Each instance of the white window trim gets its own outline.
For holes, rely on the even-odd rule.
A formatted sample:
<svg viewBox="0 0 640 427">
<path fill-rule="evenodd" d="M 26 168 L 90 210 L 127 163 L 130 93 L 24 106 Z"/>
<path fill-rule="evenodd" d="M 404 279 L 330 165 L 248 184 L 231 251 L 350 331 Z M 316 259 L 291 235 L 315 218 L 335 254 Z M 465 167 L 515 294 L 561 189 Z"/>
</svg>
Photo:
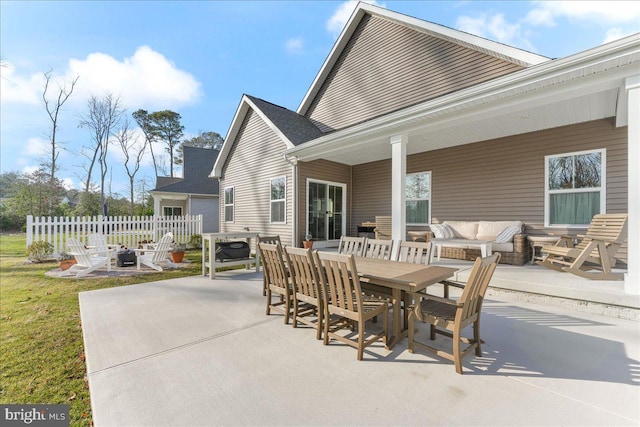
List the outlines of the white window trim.
<svg viewBox="0 0 640 427">
<path fill-rule="evenodd" d="M 270 207 L 269 212 L 270 210 L 270 224 L 287 224 L 287 179 L 286 175 L 281 175 L 283 176 L 274 177 L 270 179 L 269 191 Z M 272 185 L 273 181 L 279 179 L 284 179 L 285 183 L 284 192 L 284 199 L 271 199 L 272 189 Z M 284 221 L 274 221 L 272 217 L 271 218 L 272 212 L 271 206 L 275 202 L 279 203 L 282 202 L 284 203 Z"/>
<path fill-rule="evenodd" d="M 563 190 L 549 190 L 549 158 L 572 156 L 594 153 L 598 152 L 601 153 L 601 173 L 600 200 L 600 214 L 606 213 L 606 148 L 598 149 L 547 155 L 544 159 L 545 163 L 544 186 L 545 195 L 544 200 L 544 226 L 550 228 L 582 228 L 587 229 L 590 224 L 550 224 L 550 194 L 588 192 L 594 192 L 596 188 Z"/>
<path fill-rule="evenodd" d="M 429 200 L 428 219 L 428 223 L 407 223 L 406 226 L 422 226 L 431 224 L 432 200 L 432 171 L 421 171 L 419 172 L 411 173 L 406 174 L 406 178 L 414 175 L 423 174 L 428 174 L 429 178 L 429 199 L 405 198 L 405 203 L 410 201 Z"/>
<path fill-rule="evenodd" d="M 234 186 L 224 187 L 223 198 L 223 207 L 224 205 L 223 212 L 224 222 L 227 223 L 235 223 L 235 188 Z M 226 203 L 226 194 L 228 189 L 231 189 L 233 194 L 233 203 L 229 204 Z M 229 221 L 227 219 L 226 210 L 227 206 L 231 206 L 233 210 L 233 220 Z"/>
<path fill-rule="evenodd" d="M 173 215 L 165 215 L 165 209 L 170 208 L 172 208 L 171 209 L 173 213 L 173 210 L 178 208 L 182 211 L 181 212 L 183 211 L 183 207 L 182 206 L 178 206 L 170 205 L 172 206 L 166 205 L 164 206 L 162 206 L 162 210 L 163 216 L 180 216 L 184 215 L 182 213 L 179 215 L 171 214 Z"/>
</svg>

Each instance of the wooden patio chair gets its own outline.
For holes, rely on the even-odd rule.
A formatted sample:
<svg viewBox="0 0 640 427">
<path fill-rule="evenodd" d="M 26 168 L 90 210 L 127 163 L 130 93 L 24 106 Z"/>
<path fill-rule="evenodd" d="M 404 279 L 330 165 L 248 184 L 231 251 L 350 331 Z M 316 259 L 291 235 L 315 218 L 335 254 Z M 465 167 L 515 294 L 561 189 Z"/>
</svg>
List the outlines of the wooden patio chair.
<svg viewBox="0 0 640 427">
<path fill-rule="evenodd" d="M 430 261 L 430 254 L 431 246 L 429 242 L 407 241 L 400 241 L 396 261 L 428 265 Z"/>
<path fill-rule="evenodd" d="M 311 249 L 287 247 L 284 250 L 289 272 L 294 286 L 294 292 L 293 327 L 297 328 L 298 321 L 316 329 L 316 339 L 320 340 L 322 336 L 324 308 L 323 292 L 320 288 L 321 285 L 313 258 Z"/>
<path fill-rule="evenodd" d="M 413 354 L 416 345 L 454 362 L 457 373 L 462 374 L 462 359 L 474 349 L 476 356 L 481 356 L 480 321 L 480 316 L 484 295 L 500 258 L 500 254 L 496 253 L 484 258 L 477 258 L 475 262 L 466 285 L 455 282 L 447 281 L 441 282 L 446 286 L 451 286 L 463 289 L 461 297 L 457 300 L 439 297 L 419 292 L 410 294 L 414 297 L 414 306 L 409 315 L 408 335 L 409 339 L 408 349 Z M 437 333 L 453 338 L 453 354 L 416 341 L 415 324 L 416 320 L 430 324 L 430 339 L 435 340 Z M 469 325 L 473 325 L 473 338 L 469 339 L 461 335 L 462 330 Z M 461 342 L 469 344 L 466 348 L 461 349 Z"/>
<path fill-rule="evenodd" d="M 392 239 L 392 216 L 375 216 L 376 226 L 374 230 L 375 234 L 375 239 L 382 240 L 388 240 Z"/>
<path fill-rule="evenodd" d="M 392 255 L 393 245 L 393 240 L 367 239 L 366 242 L 364 251 L 362 256 L 369 258 L 390 260 Z"/>
<path fill-rule="evenodd" d="M 288 324 L 290 319 L 293 314 L 293 292 L 289 273 L 284 263 L 282 246 L 278 243 L 274 244 L 263 243 L 259 243 L 258 248 L 264 267 L 264 276 L 267 282 L 266 297 L 266 315 L 270 315 L 272 310 L 276 310 L 284 314 L 284 323 Z M 281 296 L 275 303 L 273 300 L 273 296 Z"/>
<path fill-rule="evenodd" d="M 177 267 L 170 259 L 169 253 L 172 246 L 173 236 L 172 232 L 168 232 L 155 244 L 151 247 L 140 249 L 135 249 L 137 260 L 137 269 L 140 270 L 141 264 L 147 265 L 155 270 L 162 272 L 164 268 L 159 264 L 165 264 L 170 268 L 175 268 Z"/>
<path fill-rule="evenodd" d="M 625 276 L 621 273 L 612 273 L 611 269 L 616 263 L 615 254 L 624 242 L 627 232 L 627 214 L 598 214 L 593 217 L 585 235 L 576 236 L 582 240 L 573 247 L 573 236 L 565 236 L 554 246 L 542 246 L 543 259 L 537 263 L 551 269 L 568 272 L 588 279 L 603 280 L 623 280 Z"/>
<path fill-rule="evenodd" d="M 101 256 L 97 251 L 88 250 L 79 240 L 72 238 L 67 238 L 67 244 L 69 252 L 76 260 L 76 264 L 72 265 L 69 269 L 63 272 L 62 275 L 70 275 L 75 273 L 76 277 L 82 277 L 102 267 L 106 267 L 107 271 L 110 271 L 110 260 L 108 256 Z"/>
<path fill-rule="evenodd" d="M 338 249 L 338 253 L 342 254 L 358 256 L 363 256 L 364 250 L 366 245 L 367 237 L 351 237 L 341 236 Z"/>
<path fill-rule="evenodd" d="M 366 298 L 362 293 L 353 255 L 327 253 L 315 251 L 314 255 L 320 281 L 328 293 L 325 306 L 324 321 L 324 345 L 328 345 L 330 339 L 336 339 L 357 349 L 357 360 L 362 360 L 364 349 L 380 339 L 386 346 L 388 334 L 388 321 L 389 303 L 385 300 Z M 381 314 L 383 318 L 383 332 L 379 334 L 368 334 L 365 340 L 366 327 L 365 322 Z M 337 332 L 346 328 L 353 330 L 354 322 L 357 322 L 357 339 L 352 339 Z"/>
<path fill-rule="evenodd" d="M 279 235 L 258 235 L 257 240 L 257 244 L 261 243 L 276 244 L 281 244 L 281 240 Z M 267 286 L 266 276 L 264 274 L 263 276 L 263 296 L 266 296 Z"/>
</svg>

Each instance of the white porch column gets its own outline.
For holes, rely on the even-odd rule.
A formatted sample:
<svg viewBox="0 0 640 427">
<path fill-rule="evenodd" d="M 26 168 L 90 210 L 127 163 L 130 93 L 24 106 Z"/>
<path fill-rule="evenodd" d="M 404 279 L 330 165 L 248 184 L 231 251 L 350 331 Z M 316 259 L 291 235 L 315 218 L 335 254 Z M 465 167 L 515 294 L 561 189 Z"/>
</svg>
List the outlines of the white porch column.
<svg viewBox="0 0 640 427">
<path fill-rule="evenodd" d="M 392 149 L 392 239 L 397 240 L 405 240 L 406 234 L 406 194 L 405 190 L 406 184 L 406 149 L 408 141 L 408 135 L 405 134 L 401 135 L 395 135 L 390 138 Z"/>
<path fill-rule="evenodd" d="M 162 213 L 160 209 L 160 205 L 161 197 L 158 195 L 152 194 L 154 202 L 154 216 L 162 216 Z"/>
<path fill-rule="evenodd" d="M 637 236 L 640 236 L 640 170 L 637 165 L 640 158 L 640 75 L 626 80 L 626 89 L 628 93 L 628 240 L 628 269 L 625 278 L 625 292 L 629 294 L 640 294 L 640 240 Z"/>
</svg>

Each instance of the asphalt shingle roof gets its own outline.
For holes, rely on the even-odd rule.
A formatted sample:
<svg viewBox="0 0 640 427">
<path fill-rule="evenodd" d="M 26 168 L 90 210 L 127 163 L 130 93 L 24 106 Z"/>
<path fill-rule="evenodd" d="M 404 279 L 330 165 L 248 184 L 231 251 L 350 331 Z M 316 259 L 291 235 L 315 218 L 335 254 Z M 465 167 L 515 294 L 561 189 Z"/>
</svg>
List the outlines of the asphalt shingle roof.
<svg viewBox="0 0 640 427">
<path fill-rule="evenodd" d="M 271 121 L 295 146 L 299 145 L 324 135 L 324 134 L 310 119 L 295 112 L 256 97 L 246 95 Z"/>
<path fill-rule="evenodd" d="M 164 192 L 215 195 L 219 195 L 219 184 L 218 179 L 209 177 L 219 152 L 220 151 L 214 149 L 184 146 L 183 155 L 183 178 L 157 177 L 156 188 L 151 191 Z"/>
</svg>

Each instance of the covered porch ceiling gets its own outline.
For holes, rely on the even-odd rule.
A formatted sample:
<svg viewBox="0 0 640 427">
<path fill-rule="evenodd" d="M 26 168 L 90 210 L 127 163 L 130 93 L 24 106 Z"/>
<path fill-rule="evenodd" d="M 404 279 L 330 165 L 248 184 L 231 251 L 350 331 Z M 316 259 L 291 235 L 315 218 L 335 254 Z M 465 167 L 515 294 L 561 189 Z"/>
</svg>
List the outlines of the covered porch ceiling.
<svg viewBox="0 0 640 427">
<path fill-rule="evenodd" d="M 287 156 L 304 161 L 323 159 L 349 165 L 356 165 L 392 158 L 390 136 L 404 134 L 408 136 L 407 155 L 412 154 L 607 118 L 611 118 L 615 127 L 626 126 L 628 122 L 626 80 L 638 75 L 640 56 L 637 46 L 638 40 L 636 35 L 609 45 L 601 46 L 573 57 L 552 61 L 430 101 L 403 109 L 332 133 L 286 151 Z"/>
</svg>

